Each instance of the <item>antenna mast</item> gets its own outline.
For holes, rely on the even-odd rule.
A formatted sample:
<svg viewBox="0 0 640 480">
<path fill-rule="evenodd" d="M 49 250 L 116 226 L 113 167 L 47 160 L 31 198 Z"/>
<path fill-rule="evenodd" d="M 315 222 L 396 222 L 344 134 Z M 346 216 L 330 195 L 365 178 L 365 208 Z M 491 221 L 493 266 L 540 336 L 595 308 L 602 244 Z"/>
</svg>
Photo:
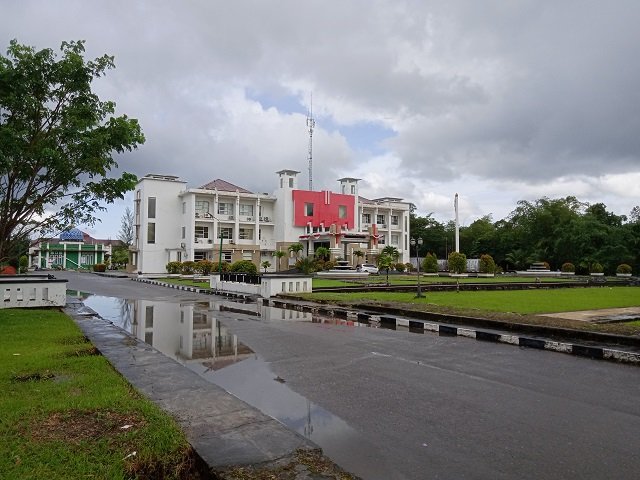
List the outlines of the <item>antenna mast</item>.
<svg viewBox="0 0 640 480">
<path fill-rule="evenodd" d="M 315 121 L 313 117 L 312 108 L 312 92 L 311 95 L 310 106 L 306 122 L 308 128 L 309 134 L 308 162 L 309 178 L 309 190 L 311 191 L 313 190 L 312 171 L 312 144 L 313 130 L 315 126 Z"/>
</svg>

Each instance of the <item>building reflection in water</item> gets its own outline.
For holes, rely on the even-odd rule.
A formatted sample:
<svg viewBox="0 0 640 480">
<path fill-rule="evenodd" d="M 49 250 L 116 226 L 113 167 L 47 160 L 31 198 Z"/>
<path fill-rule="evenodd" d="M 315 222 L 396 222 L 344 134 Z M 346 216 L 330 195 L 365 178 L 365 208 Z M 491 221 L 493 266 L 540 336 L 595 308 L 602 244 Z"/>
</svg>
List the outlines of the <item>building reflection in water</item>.
<svg viewBox="0 0 640 480">
<path fill-rule="evenodd" d="M 216 370 L 228 365 L 242 360 L 253 355 L 252 351 L 246 346 L 239 342 L 236 335 L 230 333 L 226 326 L 216 319 L 213 306 L 206 302 L 184 304 L 172 303 L 160 303 L 148 300 L 125 300 L 132 308 L 132 315 L 127 315 L 121 319 L 131 318 L 131 325 L 120 325 L 139 339 L 159 350 L 164 354 L 183 363 L 195 362 L 202 363 L 209 369 Z"/>
</svg>

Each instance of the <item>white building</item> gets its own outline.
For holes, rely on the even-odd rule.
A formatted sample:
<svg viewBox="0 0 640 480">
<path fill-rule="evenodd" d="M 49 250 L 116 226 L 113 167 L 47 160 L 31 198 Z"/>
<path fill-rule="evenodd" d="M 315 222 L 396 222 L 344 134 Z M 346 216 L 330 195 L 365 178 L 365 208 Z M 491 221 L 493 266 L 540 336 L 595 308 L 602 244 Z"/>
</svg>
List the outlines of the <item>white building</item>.
<svg viewBox="0 0 640 480">
<path fill-rule="evenodd" d="M 273 194 L 254 193 L 218 178 L 198 188 L 188 188 L 185 182 L 174 176 L 149 174 L 139 180 L 135 193 L 135 237 L 130 266 L 131 270 L 146 273 L 165 273 L 168 261 L 203 260 L 234 262 L 238 260 L 250 260 L 258 266 L 264 261 L 272 263 L 271 271 L 288 269 L 296 260 L 288 254 L 280 260 L 273 255 L 276 250 L 287 252 L 288 246 L 294 243 L 302 243 L 304 247 L 303 256 L 312 255 L 315 249 L 322 246 L 330 249 L 333 258 L 343 258 L 355 263 L 374 262 L 384 246 L 391 245 L 397 248 L 400 254 L 398 262 L 409 262 L 409 203 L 397 198 L 365 199 L 358 196 L 358 178 L 340 178 L 340 192 L 299 190 L 297 179 L 298 171 L 281 169 L 278 174 L 278 186 Z M 352 253 L 359 250 L 367 255 L 364 259 L 356 257 Z"/>
</svg>

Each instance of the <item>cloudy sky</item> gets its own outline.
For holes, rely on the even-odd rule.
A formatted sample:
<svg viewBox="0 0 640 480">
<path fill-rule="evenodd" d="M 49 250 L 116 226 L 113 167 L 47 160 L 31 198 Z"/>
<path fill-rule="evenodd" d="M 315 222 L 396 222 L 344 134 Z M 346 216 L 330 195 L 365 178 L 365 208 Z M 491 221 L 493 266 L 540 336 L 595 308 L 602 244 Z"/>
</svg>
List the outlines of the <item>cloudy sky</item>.
<svg viewBox="0 0 640 480">
<path fill-rule="evenodd" d="M 119 159 L 121 169 L 137 174 L 156 173 L 179 175 L 194 188 L 218 177 L 257 192 L 272 192 L 276 186 L 276 171 L 284 168 L 300 170 L 300 188 L 308 187 L 308 133 L 305 121 L 312 93 L 316 126 L 313 138 L 313 189 L 337 189 L 336 179 L 345 176 L 361 178 L 361 194 L 366 197 L 396 196 L 415 203 L 419 215 L 431 213 L 441 222 L 453 218 L 453 193 L 460 193 L 461 223 L 466 224 L 485 214 L 504 219 L 519 200 L 574 195 L 585 202 L 603 202 L 615 213 L 626 214 L 640 202 L 640 33 L 640 4 L 635 0 L 594 1 L 478 0 L 373 0 L 183 1 L 0 0 L 2 50 L 11 39 L 40 48 L 58 48 L 62 40 L 86 40 L 87 57 L 114 54 L 117 67 L 93 85 L 101 98 L 115 100 L 119 112 L 139 119 L 148 140 L 140 149 Z M 126 201 L 111 206 L 101 225 L 86 230 L 100 237 L 116 237 Z"/>
</svg>

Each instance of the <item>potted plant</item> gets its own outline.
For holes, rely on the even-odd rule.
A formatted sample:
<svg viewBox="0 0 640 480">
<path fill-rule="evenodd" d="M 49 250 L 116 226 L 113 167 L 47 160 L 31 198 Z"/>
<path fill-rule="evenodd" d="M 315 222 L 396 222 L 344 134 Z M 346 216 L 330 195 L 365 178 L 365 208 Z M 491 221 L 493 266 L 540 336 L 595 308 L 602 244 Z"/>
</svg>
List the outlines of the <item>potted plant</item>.
<svg viewBox="0 0 640 480">
<path fill-rule="evenodd" d="M 590 275 L 593 276 L 603 276 L 604 274 L 604 270 L 602 265 L 598 262 L 593 262 L 590 266 Z"/>
<path fill-rule="evenodd" d="M 566 262 L 562 264 L 561 269 L 561 275 L 575 275 L 575 266 L 572 262 Z"/>
<path fill-rule="evenodd" d="M 621 277 L 630 277 L 632 274 L 632 268 L 629 264 L 624 263 L 619 265 L 618 266 L 616 270 L 616 276 Z"/>
</svg>

